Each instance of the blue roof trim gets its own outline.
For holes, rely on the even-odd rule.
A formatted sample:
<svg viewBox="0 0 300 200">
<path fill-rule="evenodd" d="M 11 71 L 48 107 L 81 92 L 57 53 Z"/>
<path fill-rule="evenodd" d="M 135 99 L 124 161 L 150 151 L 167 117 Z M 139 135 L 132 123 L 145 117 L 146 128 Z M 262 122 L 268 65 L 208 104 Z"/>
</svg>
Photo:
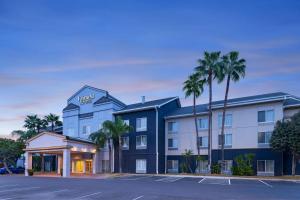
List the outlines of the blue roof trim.
<svg viewBox="0 0 300 200">
<path fill-rule="evenodd" d="M 77 109 L 79 109 L 79 106 L 72 103 L 69 104 L 62 110 L 65 111 Z"/>
</svg>

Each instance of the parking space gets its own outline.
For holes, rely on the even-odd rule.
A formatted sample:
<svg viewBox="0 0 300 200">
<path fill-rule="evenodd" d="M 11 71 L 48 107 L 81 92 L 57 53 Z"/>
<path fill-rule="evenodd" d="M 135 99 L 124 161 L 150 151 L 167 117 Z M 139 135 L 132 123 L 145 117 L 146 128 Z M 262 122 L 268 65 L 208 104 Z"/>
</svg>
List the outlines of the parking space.
<svg viewBox="0 0 300 200">
<path fill-rule="evenodd" d="M 300 200 L 300 185 L 298 181 L 289 181 L 255 180 L 246 180 L 227 178 L 203 177 L 160 176 L 140 175 L 128 175 L 119 177 L 104 179 L 57 178 L 33 177 L 13 177 L 6 176 L 0 177 L 0 200 L 13 200 L 28 199 L 32 200 L 69 199 L 101 199 L 124 200 L 157 200 L 161 199 L 168 200 L 178 199 L 191 200 L 208 197 L 213 200 L 218 199 L 295 199 Z"/>
</svg>

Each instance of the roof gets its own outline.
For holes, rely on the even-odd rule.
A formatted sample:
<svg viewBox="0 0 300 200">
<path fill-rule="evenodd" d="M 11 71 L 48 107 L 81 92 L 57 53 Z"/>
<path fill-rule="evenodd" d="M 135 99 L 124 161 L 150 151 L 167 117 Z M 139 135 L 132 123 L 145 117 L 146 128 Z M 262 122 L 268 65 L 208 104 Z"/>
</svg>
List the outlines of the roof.
<svg viewBox="0 0 300 200">
<path fill-rule="evenodd" d="M 113 102 L 122 106 L 123 107 L 124 107 L 127 105 L 124 103 L 112 96 L 108 93 L 107 94 L 107 95 L 102 97 L 95 102 L 94 101 L 94 105 L 106 103 Z"/>
<path fill-rule="evenodd" d="M 93 90 L 99 91 L 103 93 L 109 93 L 105 90 L 104 90 L 97 88 L 87 85 L 85 85 L 81 88 L 68 99 L 68 102 L 79 93 L 83 90 L 87 88 L 89 88 Z"/>
<path fill-rule="evenodd" d="M 68 104 L 63 110 L 64 111 L 70 110 L 79 109 L 79 106 L 72 103 Z"/>
<path fill-rule="evenodd" d="M 178 97 L 169 97 L 167 98 L 160 99 L 149 101 L 147 101 L 143 103 L 142 102 L 140 103 L 131 104 L 126 106 L 122 109 L 119 111 L 115 112 L 115 114 L 118 113 L 123 113 L 128 112 L 141 110 L 152 109 L 156 107 L 160 107 L 169 102 L 175 100 L 177 100 L 180 106 L 180 103 Z"/>
<path fill-rule="evenodd" d="M 228 101 L 228 107 L 247 105 L 260 103 L 269 102 L 279 101 L 283 101 L 283 107 L 299 105 L 300 107 L 300 98 L 291 95 L 286 93 L 280 92 L 275 92 L 277 93 L 272 93 L 257 95 L 250 96 L 230 99 Z M 166 118 L 170 118 L 179 117 L 189 116 L 193 114 L 193 106 L 189 106 L 185 107 L 182 107 L 170 112 L 166 117 Z M 201 114 L 206 114 L 208 111 L 208 104 L 201 104 L 196 106 L 196 112 L 198 115 Z M 224 100 L 220 100 L 222 101 L 213 101 L 212 104 L 212 108 L 215 109 L 223 108 Z"/>
<path fill-rule="evenodd" d="M 65 136 L 67 140 L 81 142 L 92 144 L 96 144 L 94 142 L 88 139 L 78 138 L 67 136 Z"/>
</svg>

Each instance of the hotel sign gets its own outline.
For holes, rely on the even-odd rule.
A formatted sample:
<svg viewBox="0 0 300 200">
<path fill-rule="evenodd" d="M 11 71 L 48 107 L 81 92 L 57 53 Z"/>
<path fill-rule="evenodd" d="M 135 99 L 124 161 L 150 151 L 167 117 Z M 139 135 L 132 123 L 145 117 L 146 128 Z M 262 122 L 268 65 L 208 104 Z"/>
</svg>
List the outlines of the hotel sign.
<svg viewBox="0 0 300 200">
<path fill-rule="evenodd" d="M 95 97 L 95 95 L 93 94 L 89 94 L 91 95 L 83 96 L 79 96 L 78 98 L 78 102 L 79 100 L 80 104 L 87 104 L 92 102 L 92 101 Z"/>
</svg>

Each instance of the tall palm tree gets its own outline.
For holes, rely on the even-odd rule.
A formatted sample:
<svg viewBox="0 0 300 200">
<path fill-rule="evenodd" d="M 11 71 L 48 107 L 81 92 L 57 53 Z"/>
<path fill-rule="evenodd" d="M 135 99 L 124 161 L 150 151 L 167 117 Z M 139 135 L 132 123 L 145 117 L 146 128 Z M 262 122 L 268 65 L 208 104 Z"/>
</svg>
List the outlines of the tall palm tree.
<svg viewBox="0 0 300 200">
<path fill-rule="evenodd" d="M 117 117 L 114 122 L 112 121 L 106 120 L 108 121 L 103 122 L 102 127 L 103 127 L 102 130 L 104 130 L 105 134 L 105 136 L 97 136 L 100 143 L 100 140 L 104 140 L 104 139 L 100 137 L 104 137 L 107 141 L 108 138 L 112 140 L 114 147 L 114 149 L 118 149 L 119 156 L 118 161 L 119 159 L 119 172 L 122 173 L 122 149 L 121 136 L 126 133 L 132 130 L 132 127 L 127 125 L 122 119 L 121 117 Z"/>
<path fill-rule="evenodd" d="M 36 125 L 38 120 L 38 116 L 36 115 L 27 115 L 24 121 L 25 125 L 24 123 L 24 127 L 28 129 L 29 130 L 36 130 Z"/>
<path fill-rule="evenodd" d="M 202 94 L 205 82 L 205 80 L 204 79 L 200 79 L 199 74 L 195 73 L 191 75 L 190 75 L 186 81 L 184 83 L 183 91 L 185 92 L 185 96 L 186 98 L 192 95 L 193 97 L 193 113 L 195 124 L 196 133 L 196 137 L 197 151 L 199 157 L 200 155 L 200 147 L 198 143 L 199 134 L 198 129 L 197 117 L 196 112 L 196 99 Z"/>
<path fill-rule="evenodd" d="M 218 75 L 220 74 L 220 68 L 221 64 L 220 59 L 220 54 L 221 52 L 217 51 L 219 52 L 214 52 L 208 53 L 210 52 L 204 52 L 204 58 L 198 60 L 199 64 L 199 66 L 195 68 L 195 71 L 201 75 L 199 76 L 205 77 L 205 79 L 209 87 L 209 102 L 208 111 L 209 109 L 208 118 L 208 167 L 210 171 L 210 169 L 212 162 L 212 158 L 211 154 L 212 144 L 211 146 L 212 140 L 212 107 L 211 109 L 212 101 L 212 83 L 215 78 L 219 79 Z"/>
<path fill-rule="evenodd" d="M 244 64 L 246 63 L 245 59 L 239 59 L 239 53 L 235 51 L 233 51 L 228 54 L 222 57 L 222 65 L 220 77 L 226 77 L 226 88 L 224 102 L 222 117 L 221 139 L 222 163 L 222 172 L 224 169 L 224 144 L 225 140 L 224 135 L 225 120 L 227 104 L 229 89 L 231 80 L 235 82 L 239 81 L 242 78 L 244 78 L 245 74 L 246 65 Z"/>
<path fill-rule="evenodd" d="M 111 133 L 105 128 L 101 128 L 101 129 L 93 133 L 89 136 L 90 139 L 95 142 L 99 149 L 100 148 L 104 148 L 104 147 L 106 143 L 108 144 L 109 152 L 109 172 L 111 172 L 111 159 L 112 155 L 111 154 L 112 150 L 111 145 Z"/>
<path fill-rule="evenodd" d="M 51 124 L 51 129 L 52 133 L 54 131 L 54 127 L 62 122 L 59 120 L 59 116 L 51 113 L 50 114 L 45 116 L 44 119 L 46 122 Z"/>
</svg>

